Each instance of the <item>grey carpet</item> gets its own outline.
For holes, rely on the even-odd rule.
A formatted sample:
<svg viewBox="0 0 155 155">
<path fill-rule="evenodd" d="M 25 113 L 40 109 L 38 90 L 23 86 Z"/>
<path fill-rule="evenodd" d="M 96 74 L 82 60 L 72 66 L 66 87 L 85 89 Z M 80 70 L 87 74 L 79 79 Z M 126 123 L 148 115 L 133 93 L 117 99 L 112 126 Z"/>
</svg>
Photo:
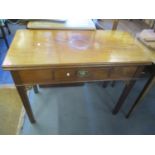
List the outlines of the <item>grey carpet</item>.
<svg viewBox="0 0 155 155">
<path fill-rule="evenodd" d="M 85 84 L 84 86 L 70 87 L 61 87 L 45 88 L 41 88 L 39 94 L 35 95 L 33 91 L 30 92 L 30 98 L 32 106 L 37 122 L 36 124 L 30 124 L 27 117 L 26 117 L 23 129 L 20 134 L 83 134 L 119 134 L 155 134 L 155 112 L 153 108 L 155 108 L 153 94 L 149 93 L 145 100 L 135 111 L 131 116 L 131 118 L 127 119 L 124 116 L 129 107 L 140 89 L 144 83 L 144 80 L 138 82 L 133 90 L 119 114 L 114 116 L 111 112 L 122 90 L 123 86 L 123 82 L 118 82 L 114 88 L 109 87 L 105 89 L 102 88 L 101 84 L 94 83 L 92 84 Z"/>
</svg>

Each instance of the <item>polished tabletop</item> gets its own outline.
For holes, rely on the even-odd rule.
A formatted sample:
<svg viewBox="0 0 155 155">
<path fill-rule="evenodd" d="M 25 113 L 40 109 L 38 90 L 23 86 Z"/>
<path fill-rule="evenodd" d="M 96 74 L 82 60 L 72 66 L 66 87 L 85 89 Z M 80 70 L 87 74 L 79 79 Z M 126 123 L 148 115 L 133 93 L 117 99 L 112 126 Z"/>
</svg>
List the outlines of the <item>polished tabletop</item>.
<svg viewBox="0 0 155 155">
<path fill-rule="evenodd" d="M 71 65 L 92 64 L 90 65 L 96 64 L 109 65 L 114 64 L 118 64 L 141 63 L 139 64 L 148 63 L 152 63 L 152 53 L 148 49 L 143 47 L 133 36 L 126 32 L 120 31 L 106 31 L 100 30 L 92 31 L 86 30 L 88 31 L 70 30 L 18 30 L 16 33 L 12 43 L 8 51 L 3 64 L 3 68 L 7 70 L 12 70 L 23 67 L 36 67 L 59 66 Z"/>
</svg>

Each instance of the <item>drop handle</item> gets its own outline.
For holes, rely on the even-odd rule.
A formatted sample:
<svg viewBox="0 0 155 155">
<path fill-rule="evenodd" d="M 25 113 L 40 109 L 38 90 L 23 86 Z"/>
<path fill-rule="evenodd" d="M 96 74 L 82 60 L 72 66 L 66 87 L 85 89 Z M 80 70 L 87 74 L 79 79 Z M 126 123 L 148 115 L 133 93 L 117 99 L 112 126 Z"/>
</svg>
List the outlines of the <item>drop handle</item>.
<svg viewBox="0 0 155 155">
<path fill-rule="evenodd" d="M 89 77 L 90 75 L 89 71 L 84 70 L 80 70 L 77 72 L 77 76 L 82 78 L 83 77 Z"/>
</svg>

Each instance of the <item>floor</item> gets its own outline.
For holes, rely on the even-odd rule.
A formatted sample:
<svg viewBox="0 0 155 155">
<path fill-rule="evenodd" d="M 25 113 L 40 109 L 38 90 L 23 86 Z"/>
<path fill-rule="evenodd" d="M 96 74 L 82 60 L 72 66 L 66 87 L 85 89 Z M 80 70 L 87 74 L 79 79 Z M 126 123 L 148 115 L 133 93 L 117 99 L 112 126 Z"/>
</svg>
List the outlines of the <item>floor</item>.
<svg viewBox="0 0 155 155">
<path fill-rule="evenodd" d="M 128 120 L 125 118 L 125 114 L 132 102 L 135 98 L 138 92 L 144 83 L 144 80 L 138 82 L 135 86 L 133 90 L 119 114 L 114 116 L 111 112 L 122 90 L 123 86 L 122 82 L 117 83 L 114 88 L 109 87 L 103 90 L 101 83 L 96 83 L 90 84 L 86 83 L 84 86 L 70 87 L 59 87 L 53 88 L 39 89 L 39 94 L 34 94 L 33 90 L 29 93 L 30 101 L 36 118 L 37 124 L 32 124 L 31 125 L 26 115 L 26 117 L 23 128 L 21 131 L 21 134 L 64 134 L 71 135 L 69 134 L 78 135 L 87 135 L 92 134 L 107 135 L 138 134 L 155 134 L 155 122 L 154 124 L 155 117 L 155 113 L 154 94 L 155 88 L 152 89 L 145 99 Z"/>
<path fill-rule="evenodd" d="M 35 116 L 37 120 L 37 124 L 32 124 L 31 125 L 26 115 L 24 124 L 20 134 L 155 134 L 155 122 L 154 124 L 155 112 L 154 95 L 155 87 L 152 89 L 143 101 L 132 115 L 131 118 L 127 119 L 124 116 L 133 101 L 138 93 L 145 83 L 146 79 L 143 79 L 137 82 L 132 92 L 129 96 L 127 100 L 120 113 L 115 116 L 111 114 L 111 112 L 123 88 L 124 84 L 123 82 L 117 82 L 115 88 L 109 86 L 103 90 L 102 83 L 87 83 L 81 86 L 60 87 L 44 88 L 39 88 L 39 94 L 34 94 L 33 90 L 29 91 L 29 96 Z M 121 20 L 119 24 L 118 29 L 128 31 L 134 35 L 138 32 L 147 27 L 146 25 L 138 21 Z M 14 83 L 13 82 L 9 73 L 10 72 L 4 72 L 1 68 L 0 73 L 0 84 Z M 6 52 L 6 48 L 3 42 L 0 39 L 0 50 L 1 64 Z M 23 26 L 10 25 L 12 33 L 12 35 L 8 37 L 10 43 L 16 30 L 20 28 L 26 28 Z M 102 23 L 106 30 L 111 28 L 111 22 L 106 20 L 107 21 Z"/>
</svg>

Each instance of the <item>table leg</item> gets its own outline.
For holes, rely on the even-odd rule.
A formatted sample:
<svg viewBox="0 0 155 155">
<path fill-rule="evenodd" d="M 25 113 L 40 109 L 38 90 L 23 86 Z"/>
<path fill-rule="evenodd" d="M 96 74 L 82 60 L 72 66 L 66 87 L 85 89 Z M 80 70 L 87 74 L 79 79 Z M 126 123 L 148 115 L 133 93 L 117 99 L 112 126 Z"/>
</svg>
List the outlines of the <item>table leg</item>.
<svg viewBox="0 0 155 155">
<path fill-rule="evenodd" d="M 102 88 L 106 88 L 108 86 L 109 82 L 110 81 L 104 81 L 102 86 L 104 87 Z"/>
<path fill-rule="evenodd" d="M 112 30 L 116 30 L 119 22 L 118 18 L 117 20 L 116 18 L 113 22 Z"/>
<path fill-rule="evenodd" d="M 112 81 L 111 86 L 112 87 L 114 87 L 116 83 L 116 81 Z"/>
<path fill-rule="evenodd" d="M 16 86 L 18 92 L 21 98 L 22 102 L 27 114 L 29 119 L 31 123 L 35 123 L 35 119 L 30 105 L 29 100 L 27 95 L 25 86 Z"/>
<path fill-rule="evenodd" d="M 117 114 L 122 106 L 125 100 L 130 92 L 136 81 L 137 80 L 132 80 L 130 81 L 126 84 L 124 89 L 115 107 L 114 108 L 112 113 L 115 114 Z"/>
<path fill-rule="evenodd" d="M 132 78 L 133 79 L 127 82 L 123 91 L 117 103 L 112 112 L 113 114 L 117 114 L 123 105 L 125 100 L 129 94 L 134 85 L 136 81 L 136 78 L 138 78 L 143 70 L 145 69 L 145 66 L 141 66 L 143 67 L 138 67 L 135 73 Z"/>
<path fill-rule="evenodd" d="M 139 95 L 135 102 L 130 109 L 126 116 L 126 118 L 130 118 L 129 117 L 138 104 L 143 100 L 145 96 L 155 83 L 155 77 L 153 76 L 152 76 L 145 85 L 143 89 Z"/>
<path fill-rule="evenodd" d="M 29 99 L 28 98 L 26 89 L 24 85 L 19 85 L 19 83 L 23 83 L 22 82 L 19 75 L 18 76 L 18 71 L 11 71 L 11 74 L 15 83 L 16 87 L 22 101 L 23 105 L 25 109 L 29 119 L 31 123 L 35 123 L 35 119 L 32 111 L 31 106 L 29 102 Z"/>
<path fill-rule="evenodd" d="M 11 34 L 11 32 L 8 25 L 7 21 L 5 21 L 5 24 L 4 22 L 6 29 L 7 27 L 8 33 L 9 34 Z"/>
<path fill-rule="evenodd" d="M 39 91 L 37 85 L 34 85 L 33 87 L 35 94 L 39 93 Z"/>
</svg>

